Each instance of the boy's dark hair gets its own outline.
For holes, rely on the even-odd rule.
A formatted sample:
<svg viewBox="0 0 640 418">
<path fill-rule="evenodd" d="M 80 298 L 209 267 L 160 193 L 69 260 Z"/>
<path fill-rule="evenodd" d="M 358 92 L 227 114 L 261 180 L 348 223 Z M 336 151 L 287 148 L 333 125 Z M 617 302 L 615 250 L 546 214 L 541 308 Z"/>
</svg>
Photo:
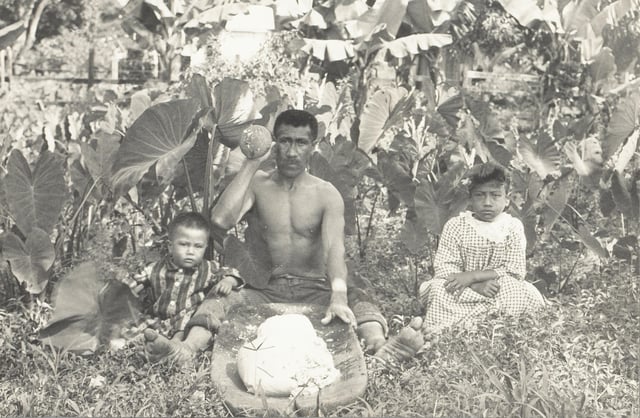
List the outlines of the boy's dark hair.
<svg viewBox="0 0 640 418">
<path fill-rule="evenodd" d="M 178 227 L 185 227 L 203 230 L 210 234 L 210 222 L 201 214 L 197 212 L 182 212 L 174 217 L 168 226 L 168 231 L 169 239 L 171 239 L 175 232 Z"/>
<path fill-rule="evenodd" d="M 275 121 L 273 131 L 275 136 L 279 127 L 282 125 L 287 125 L 295 127 L 301 127 L 308 126 L 311 132 L 312 140 L 316 139 L 318 132 L 318 122 L 314 115 L 304 110 L 290 109 L 285 111 L 284 111 L 278 115 Z"/>
<path fill-rule="evenodd" d="M 500 165 L 492 162 L 482 163 L 471 168 L 468 174 L 470 179 L 469 190 L 471 192 L 477 187 L 486 183 L 495 182 L 505 185 L 505 191 L 508 191 L 510 181 L 508 173 L 506 169 Z"/>
</svg>

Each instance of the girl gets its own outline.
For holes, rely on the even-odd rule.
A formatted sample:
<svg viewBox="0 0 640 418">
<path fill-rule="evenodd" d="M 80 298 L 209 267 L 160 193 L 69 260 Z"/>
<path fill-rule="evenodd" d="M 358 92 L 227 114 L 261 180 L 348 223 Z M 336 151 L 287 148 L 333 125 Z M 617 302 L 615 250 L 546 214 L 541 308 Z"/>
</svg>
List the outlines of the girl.
<svg viewBox="0 0 640 418">
<path fill-rule="evenodd" d="M 494 309 L 507 314 L 516 315 L 544 306 L 544 298 L 532 284 L 524 280 L 526 269 L 526 239 L 521 221 L 504 212 L 508 202 L 508 178 L 504 168 L 492 163 L 485 163 L 472 168 L 470 175 L 470 203 L 471 209 L 449 220 L 444 226 L 434 262 L 435 278 L 420 285 L 420 297 L 426 308 L 423 329 L 437 331 L 455 324 L 468 324 L 484 313 Z"/>
</svg>

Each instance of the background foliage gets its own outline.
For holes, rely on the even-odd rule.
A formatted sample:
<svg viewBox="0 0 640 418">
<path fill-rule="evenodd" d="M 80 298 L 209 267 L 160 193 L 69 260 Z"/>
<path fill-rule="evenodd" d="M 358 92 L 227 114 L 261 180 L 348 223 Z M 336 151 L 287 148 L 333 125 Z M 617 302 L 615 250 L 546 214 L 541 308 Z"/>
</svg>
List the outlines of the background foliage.
<svg viewBox="0 0 640 418">
<path fill-rule="evenodd" d="M 54 382 L 62 395 L 54 406 L 50 396 L 27 398 L 5 385 L 7 414 L 50 413 L 167 414 L 188 411 L 206 414 L 224 414 L 215 393 L 206 380 L 206 362 L 196 374 L 164 378 L 157 366 L 143 365 L 137 349 L 88 358 L 51 350 L 35 341 L 34 332 L 47 321 L 52 291 L 81 260 L 98 258 L 107 270 L 123 275 L 160 255 L 169 221 L 177 211 L 192 209 L 208 214 L 218 195 L 233 176 L 242 158 L 235 146 L 243 128 L 254 122 L 271 128 L 276 113 L 289 107 L 306 108 L 320 120 L 319 141 L 310 163 L 310 172 L 334 184 L 345 200 L 349 258 L 382 301 L 385 315 L 399 328 L 407 316 L 421 314 L 415 295 L 420 281 L 430 273 L 438 236 L 445 222 L 466 206 L 465 172 L 477 162 L 496 161 L 512 170 L 511 212 L 526 224 L 530 279 L 552 300 L 552 308 L 540 318 L 492 323 L 491 328 L 470 331 L 454 330 L 434 342 L 434 350 L 400 370 L 385 371 L 373 365 L 368 398 L 333 414 L 378 415 L 426 411 L 414 399 L 429 399 L 432 415 L 482 414 L 565 415 L 632 414 L 637 382 L 637 291 L 640 173 L 638 154 L 640 96 L 638 92 L 639 18 L 635 0 L 559 2 L 557 10 L 542 9 L 534 2 L 495 1 L 409 2 L 334 1 L 326 2 L 270 2 L 267 10 L 274 25 L 251 57 L 229 57 L 223 52 L 236 16 L 252 16 L 263 2 L 194 2 L 181 10 L 179 2 L 138 1 L 104 10 L 85 2 L 49 2 L 42 12 L 38 42 L 20 56 L 25 69 L 52 65 L 72 75 L 84 66 L 87 48 L 116 42 L 120 46 L 160 54 L 161 77 L 134 88 L 121 85 L 76 86 L 45 82 L 18 82 L 0 97 L 0 206 L 1 244 L 0 294 L 5 341 L 6 374 L 21 378 L 24 393 Z M 246 246 L 253 231 L 235 229 L 234 251 L 244 251 L 254 262 L 248 277 L 267 274 L 260 248 Z M 162 393 L 172 392 L 164 404 L 139 403 L 126 393 L 139 381 Z M 40 1 L 23 8 L 6 3 L 8 23 L 31 16 Z M 224 257 L 223 240 L 218 238 L 209 257 Z M 123 400 L 112 407 L 98 402 L 105 393 Z M 179 386 L 185 384 L 202 395 L 192 399 Z M 468 71 L 482 70 L 482 78 L 468 79 Z M 108 54 L 98 54 L 99 64 L 108 67 Z M 78 365 L 92 370 L 79 376 Z M 110 370 L 115 362 L 131 365 Z M 404 398 L 407 411 L 396 410 Z"/>
</svg>

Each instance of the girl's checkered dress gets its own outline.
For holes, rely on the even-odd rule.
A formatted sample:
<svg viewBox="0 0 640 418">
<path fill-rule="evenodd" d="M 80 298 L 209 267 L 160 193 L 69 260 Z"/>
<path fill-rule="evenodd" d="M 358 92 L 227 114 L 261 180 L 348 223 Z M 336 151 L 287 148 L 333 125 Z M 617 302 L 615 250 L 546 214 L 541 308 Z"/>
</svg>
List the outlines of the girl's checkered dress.
<svg viewBox="0 0 640 418">
<path fill-rule="evenodd" d="M 532 284 L 524 280 L 526 269 L 526 239 L 521 221 L 506 213 L 501 213 L 493 222 L 485 222 L 475 219 L 471 212 L 465 212 L 451 219 L 445 224 L 434 262 L 435 278 L 423 283 L 420 288 L 420 297 L 426 309 L 424 324 L 425 330 L 438 331 L 455 324 L 468 324 L 484 313 L 495 310 L 512 315 L 517 315 L 544 305 L 544 298 Z M 454 273 L 478 270 L 493 270 L 497 273 L 500 289 L 495 298 L 484 297 L 470 288 L 466 288 L 458 297 L 445 290 L 446 277 Z"/>
</svg>

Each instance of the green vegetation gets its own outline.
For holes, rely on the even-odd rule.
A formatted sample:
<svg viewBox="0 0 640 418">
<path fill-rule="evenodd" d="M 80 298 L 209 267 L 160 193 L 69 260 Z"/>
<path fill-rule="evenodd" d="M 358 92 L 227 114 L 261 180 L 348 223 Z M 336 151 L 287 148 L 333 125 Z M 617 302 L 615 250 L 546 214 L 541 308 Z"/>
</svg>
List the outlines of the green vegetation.
<svg viewBox="0 0 640 418">
<path fill-rule="evenodd" d="M 436 339 L 425 353 L 399 367 L 385 368 L 370 358 L 370 385 L 365 398 L 325 415 L 368 416 L 638 416 L 638 297 L 640 194 L 640 95 L 637 90 L 640 60 L 640 17 L 637 0 L 559 2 L 557 11 L 541 10 L 534 1 L 482 0 L 435 3 L 422 1 L 277 2 L 278 7 L 254 9 L 261 1 L 196 1 L 181 11 L 178 1 L 138 0 L 121 9 L 75 0 L 38 0 L 26 5 L 0 0 L 9 24 L 24 19 L 43 30 L 30 41 L 11 32 L 0 32 L 0 42 L 23 50 L 18 61 L 26 72 L 54 68 L 69 76 L 86 77 L 88 48 L 96 47 L 96 68 L 108 71 L 112 43 L 141 55 L 159 54 L 159 78 L 136 87 L 100 84 L 89 87 L 15 78 L 11 90 L 0 92 L 0 395 L 0 415 L 190 415 L 229 416 L 209 378 L 207 352 L 193 371 L 146 363 L 140 344 L 113 353 L 103 347 L 90 357 L 56 351 L 37 340 L 37 333 L 50 318 L 57 284 L 84 259 L 98 260 L 106 274 L 124 274 L 157 257 L 166 239 L 166 227 L 173 214 L 189 208 L 207 214 L 238 166 L 240 134 L 251 123 L 271 128 L 276 114 L 289 107 L 306 108 L 319 119 L 319 143 L 308 167 L 312 173 L 334 184 L 344 199 L 349 258 L 374 289 L 394 332 L 422 311 L 415 296 L 419 283 L 431 273 L 433 255 L 443 224 L 466 206 L 465 171 L 476 163 L 494 160 L 510 168 L 513 179 L 509 211 L 524 222 L 528 244 L 529 279 L 550 299 L 550 308 L 540 316 L 513 319 L 493 318 L 474 330 L 451 330 Z M 228 58 L 229 24 L 238 13 L 251 14 L 266 10 L 275 25 L 252 56 Z M 252 247 L 251 231 L 241 226 L 225 239 L 218 236 L 209 256 L 242 263 L 245 277 L 268 274 L 261 249 Z M 29 19 L 41 7 L 41 24 Z"/>
<path fill-rule="evenodd" d="M 551 298 L 549 310 L 535 318 L 509 319 L 494 318 L 474 331 L 453 330 L 436 339 L 426 353 L 397 368 L 386 369 L 373 359 L 369 361 L 369 388 L 363 399 L 334 411 L 323 411 L 324 415 L 367 416 L 635 416 L 639 413 L 638 386 L 639 293 L 637 281 L 631 272 L 606 270 L 591 273 L 562 295 Z M 178 370 L 167 365 L 145 363 L 141 346 L 84 357 L 53 351 L 34 340 L 34 332 L 48 318 L 49 306 L 35 304 L 31 309 L 1 313 L 0 376 L 1 416 L 37 416 L 50 415 L 83 416 L 230 416 L 209 379 L 207 354 L 203 354 L 195 370 Z M 397 249 L 399 242 L 392 240 L 369 248 L 372 258 L 367 270 L 395 331 L 416 311 L 417 302 L 401 283 L 411 284 L 410 269 L 382 267 L 402 265 Z M 402 218 L 394 217 L 383 228 L 397 229 Z"/>
</svg>

